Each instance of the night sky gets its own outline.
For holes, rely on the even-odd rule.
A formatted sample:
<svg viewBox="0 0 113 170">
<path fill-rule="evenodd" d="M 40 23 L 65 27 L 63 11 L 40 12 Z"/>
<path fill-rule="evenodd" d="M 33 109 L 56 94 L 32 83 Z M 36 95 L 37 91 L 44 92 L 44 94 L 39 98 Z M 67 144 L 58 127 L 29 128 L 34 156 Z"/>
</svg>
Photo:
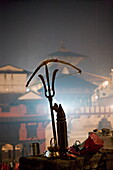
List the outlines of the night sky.
<svg viewBox="0 0 113 170">
<path fill-rule="evenodd" d="M 79 66 L 83 71 L 99 74 L 100 75 L 109 76 L 110 69 L 113 68 L 113 1 L 107 0 L 43 0 L 4 0 L 0 2 L 0 66 L 10 64 L 27 70 L 32 71 L 37 67 L 42 60 L 47 58 L 48 54 L 54 52 L 59 48 L 60 41 L 63 37 L 65 47 L 74 52 L 82 54 L 88 56 Z"/>
</svg>

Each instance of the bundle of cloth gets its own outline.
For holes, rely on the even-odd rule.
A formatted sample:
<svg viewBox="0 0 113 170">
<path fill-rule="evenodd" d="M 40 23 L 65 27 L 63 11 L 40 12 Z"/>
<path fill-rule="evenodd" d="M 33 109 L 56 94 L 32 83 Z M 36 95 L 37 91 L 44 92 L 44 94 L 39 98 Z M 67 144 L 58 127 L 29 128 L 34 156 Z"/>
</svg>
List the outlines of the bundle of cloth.
<svg viewBox="0 0 113 170">
<path fill-rule="evenodd" d="M 81 143 L 81 142 L 77 140 L 73 145 L 74 146 L 69 147 L 68 150 L 68 156 L 74 158 L 76 158 L 78 156 L 89 155 L 93 155 L 97 153 L 103 146 L 104 142 L 96 133 L 92 132 L 93 133 L 90 133 L 88 137 L 85 141 Z"/>
</svg>

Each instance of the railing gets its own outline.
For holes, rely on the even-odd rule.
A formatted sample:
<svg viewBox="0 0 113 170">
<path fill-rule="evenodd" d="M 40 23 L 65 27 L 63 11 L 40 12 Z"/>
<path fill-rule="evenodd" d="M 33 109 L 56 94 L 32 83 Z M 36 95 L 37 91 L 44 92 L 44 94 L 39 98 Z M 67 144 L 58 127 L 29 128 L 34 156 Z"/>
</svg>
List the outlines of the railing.
<svg viewBox="0 0 113 170">
<path fill-rule="evenodd" d="M 78 108 L 70 107 L 72 108 L 67 108 L 65 109 L 64 107 L 64 111 L 66 114 L 73 115 L 91 115 L 98 114 L 96 115 L 101 114 L 113 114 L 113 107 L 105 106 L 93 106 L 95 107 L 91 106 L 93 107 L 82 107 Z M 30 114 L 28 113 L 27 112 L 27 108 L 23 105 L 18 105 L 20 106 L 10 107 L 10 112 L 2 112 L 2 110 L 0 107 L 0 117 L 23 117 L 23 116 L 27 117 L 42 116 L 46 114 L 50 115 L 49 114 L 49 112 L 48 108 L 43 109 L 45 108 L 42 109 L 44 110 L 37 110 L 34 114 L 34 112 Z"/>
<path fill-rule="evenodd" d="M 81 107 L 76 109 L 72 108 L 70 109 L 66 109 L 66 113 L 71 114 L 83 114 L 83 115 L 87 114 L 85 115 L 90 114 L 113 114 L 113 107 L 105 106 L 96 106 L 92 107 Z"/>
<path fill-rule="evenodd" d="M 27 111 L 27 107 L 24 105 L 21 104 L 17 106 L 13 106 L 9 108 L 9 111 L 2 111 L 2 107 L 0 107 L 0 117 L 5 117 L 3 118 L 8 117 L 29 117 L 42 116 L 48 114 L 49 111 L 48 110 L 46 107 L 39 110 L 39 109 L 30 113 Z"/>
</svg>

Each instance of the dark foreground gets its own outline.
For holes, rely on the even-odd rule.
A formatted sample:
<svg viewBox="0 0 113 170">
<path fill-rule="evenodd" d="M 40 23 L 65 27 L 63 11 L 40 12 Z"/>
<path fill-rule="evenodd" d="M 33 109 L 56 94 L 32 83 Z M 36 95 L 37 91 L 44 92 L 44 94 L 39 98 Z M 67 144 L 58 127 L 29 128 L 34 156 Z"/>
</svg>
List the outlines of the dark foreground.
<svg viewBox="0 0 113 170">
<path fill-rule="evenodd" d="M 43 157 L 21 157 L 19 161 L 19 170 L 87 170 L 113 170 L 113 150 L 111 149 L 112 150 L 108 149 L 110 150 L 103 150 L 100 152 L 94 155 L 89 155 L 77 157 L 75 160 L 71 160 L 55 159 L 49 159 L 42 156 Z"/>
</svg>

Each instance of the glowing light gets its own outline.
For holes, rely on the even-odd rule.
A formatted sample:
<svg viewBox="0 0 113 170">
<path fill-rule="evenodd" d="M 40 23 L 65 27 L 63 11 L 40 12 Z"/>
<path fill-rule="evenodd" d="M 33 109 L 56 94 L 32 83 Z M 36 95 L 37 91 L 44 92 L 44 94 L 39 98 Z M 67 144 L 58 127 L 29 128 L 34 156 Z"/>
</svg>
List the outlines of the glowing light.
<svg viewBox="0 0 113 170">
<path fill-rule="evenodd" d="M 106 81 L 103 83 L 103 87 L 105 87 L 109 84 L 108 81 Z"/>
<path fill-rule="evenodd" d="M 113 108 L 113 105 L 109 106 L 112 108 Z"/>
<path fill-rule="evenodd" d="M 98 99 L 98 96 L 95 96 L 95 99 Z"/>
<path fill-rule="evenodd" d="M 31 90 L 28 88 L 26 88 L 26 92 L 29 92 Z"/>
<path fill-rule="evenodd" d="M 42 84 L 40 84 L 42 83 L 38 84 L 38 89 L 41 89 L 42 88 Z"/>
<path fill-rule="evenodd" d="M 53 99 L 53 104 L 55 103 L 59 103 L 58 102 L 54 97 Z"/>
</svg>

